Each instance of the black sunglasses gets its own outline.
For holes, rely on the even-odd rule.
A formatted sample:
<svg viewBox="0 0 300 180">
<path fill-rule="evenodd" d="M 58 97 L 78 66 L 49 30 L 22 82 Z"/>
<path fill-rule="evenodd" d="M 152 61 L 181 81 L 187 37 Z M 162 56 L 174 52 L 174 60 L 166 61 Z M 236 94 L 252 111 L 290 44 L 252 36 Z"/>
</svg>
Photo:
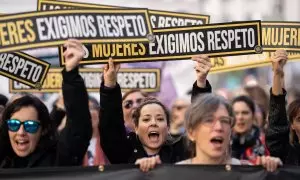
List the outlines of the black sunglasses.
<svg viewBox="0 0 300 180">
<path fill-rule="evenodd" d="M 134 103 L 137 103 L 135 104 L 140 105 L 142 103 L 143 99 L 141 98 L 137 99 L 135 102 L 132 100 L 128 100 L 124 101 L 124 107 L 127 109 L 129 109 L 133 107 Z"/>
<path fill-rule="evenodd" d="M 10 119 L 6 121 L 8 126 L 9 131 L 16 132 L 20 129 L 21 125 L 23 125 L 25 131 L 29 133 L 33 134 L 37 132 L 40 126 L 40 122 L 35 121 L 31 120 L 29 120 L 22 122 L 20 120 L 16 119 Z"/>
</svg>

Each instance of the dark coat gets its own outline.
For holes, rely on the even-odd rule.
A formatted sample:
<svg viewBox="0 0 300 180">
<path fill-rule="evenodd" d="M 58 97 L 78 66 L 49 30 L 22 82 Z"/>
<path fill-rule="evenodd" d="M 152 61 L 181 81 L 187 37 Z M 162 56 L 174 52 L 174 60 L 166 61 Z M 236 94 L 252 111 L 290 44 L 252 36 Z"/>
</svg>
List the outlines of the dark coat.
<svg viewBox="0 0 300 180">
<path fill-rule="evenodd" d="M 268 156 L 269 152 L 266 146 L 264 141 L 265 137 L 261 134 L 260 130 L 257 126 L 253 125 L 251 129 L 247 134 L 243 135 L 236 133 L 232 133 L 231 141 L 232 157 L 243 160 L 246 160 L 254 164 L 257 162 L 257 157 L 264 156 Z"/>
<path fill-rule="evenodd" d="M 62 72 L 63 78 L 63 83 L 62 87 L 66 111 L 67 117 L 67 121 L 66 126 L 63 131 L 58 137 L 57 140 L 52 140 L 48 142 L 42 142 L 47 146 L 42 148 L 37 147 L 35 151 L 32 154 L 25 158 L 20 158 L 15 155 L 11 157 L 5 156 L 0 156 L 0 167 L 7 168 L 19 168 L 61 166 L 72 166 L 81 165 L 89 143 L 92 133 L 91 119 L 88 104 L 88 97 L 84 82 L 80 75 L 77 68 L 69 72 L 64 71 Z M 4 147 L 0 138 L 0 153 L 1 155 L 1 147 Z"/>
<path fill-rule="evenodd" d="M 113 164 L 130 163 L 134 163 L 138 158 L 148 157 L 148 156 L 137 136 L 134 132 L 127 134 L 126 129 L 124 123 L 122 107 L 122 96 L 120 87 L 118 84 L 113 88 L 106 88 L 102 82 L 100 89 L 100 100 L 101 114 L 99 127 L 100 129 L 101 144 L 103 149 L 109 160 Z M 164 144 L 159 152 L 160 157 L 163 163 L 174 163 L 191 157 L 189 155 L 185 147 L 185 142 L 184 138 L 178 138 L 175 142 L 168 144 Z M 194 83 L 193 90 L 194 92 L 198 92 L 197 94 L 204 92 L 211 92 L 211 87 L 208 82 L 206 88 L 198 88 Z"/>
<path fill-rule="evenodd" d="M 300 146 L 296 139 L 291 145 L 289 138 L 290 126 L 288 119 L 286 110 L 285 101 L 286 92 L 287 91 L 283 90 L 284 94 L 276 96 L 272 94 L 272 91 L 270 91 L 270 101 L 269 118 L 269 122 L 268 127 L 266 131 L 266 143 L 271 155 L 277 157 L 278 157 L 282 160 L 284 164 L 293 165 L 300 165 Z"/>
</svg>

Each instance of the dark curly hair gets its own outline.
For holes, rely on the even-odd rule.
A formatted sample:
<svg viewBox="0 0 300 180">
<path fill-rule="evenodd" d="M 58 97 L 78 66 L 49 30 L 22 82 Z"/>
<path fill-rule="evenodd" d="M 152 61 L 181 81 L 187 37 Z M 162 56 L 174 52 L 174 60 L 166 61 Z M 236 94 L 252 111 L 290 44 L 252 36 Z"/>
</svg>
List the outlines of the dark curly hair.
<svg viewBox="0 0 300 180">
<path fill-rule="evenodd" d="M 41 137 L 38 143 L 37 148 L 45 149 L 51 143 L 57 140 L 56 128 L 50 118 L 48 109 L 42 101 L 36 97 L 32 95 L 26 95 L 8 104 L 4 111 L 2 116 L 2 120 L 0 123 L 0 137 L 1 141 L 4 141 L 2 143 L 6 145 L 5 147 L 0 147 L 5 154 L 5 158 L 10 158 L 14 153 L 11 147 L 8 132 L 8 128 L 6 122 L 6 120 L 10 119 L 13 114 L 21 110 L 22 108 L 31 106 L 35 108 L 38 114 L 38 120 L 39 120 L 41 124 L 42 132 Z M 0 164 L 2 160 L 0 158 Z"/>
</svg>

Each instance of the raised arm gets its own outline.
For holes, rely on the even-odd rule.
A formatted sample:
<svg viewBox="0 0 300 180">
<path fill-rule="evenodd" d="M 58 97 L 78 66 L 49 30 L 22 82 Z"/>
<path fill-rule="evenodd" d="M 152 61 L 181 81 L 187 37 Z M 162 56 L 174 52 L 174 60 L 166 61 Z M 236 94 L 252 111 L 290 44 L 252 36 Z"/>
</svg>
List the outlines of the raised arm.
<svg viewBox="0 0 300 180">
<path fill-rule="evenodd" d="M 286 91 L 283 88 L 284 66 L 287 60 L 287 53 L 283 50 L 277 50 L 271 58 L 273 71 L 273 81 L 272 88 L 270 91 L 270 102 L 268 127 L 266 131 L 266 143 L 271 155 L 276 157 L 280 157 L 284 163 L 287 154 L 287 150 L 289 143 L 289 125 L 286 111 L 285 102 Z"/>
<path fill-rule="evenodd" d="M 103 78 L 104 82 L 101 83 L 100 92 L 100 101 L 101 113 L 99 127 L 100 131 L 101 145 L 105 153 L 109 160 L 113 164 L 128 163 L 129 158 L 133 150 L 129 138 L 127 138 L 126 129 L 124 123 L 122 107 L 122 96 L 120 87 L 117 81 L 117 73 L 120 67 L 120 64 L 114 64 L 112 59 L 110 59 L 109 64 L 104 67 Z"/>
<path fill-rule="evenodd" d="M 65 111 L 64 103 L 62 95 L 60 95 L 57 100 L 56 100 L 50 113 L 50 117 L 51 119 L 54 123 L 56 129 L 58 128 L 66 114 Z"/>
<path fill-rule="evenodd" d="M 208 80 L 207 81 L 207 76 L 212 66 L 209 57 L 206 55 L 196 55 L 192 57 L 192 60 L 196 62 L 196 64 L 194 68 L 196 72 L 196 82 L 193 84 L 191 101 L 193 102 L 193 101 L 199 94 L 206 93 L 210 93 L 212 92 L 212 88 Z"/>
<path fill-rule="evenodd" d="M 88 96 L 84 82 L 82 78 L 79 74 L 78 68 L 79 62 L 83 57 L 84 51 L 81 43 L 77 40 L 69 40 L 65 43 L 66 51 L 64 52 L 64 56 L 66 60 L 66 65 L 63 71 L 62 70 L 63 82 L 62 88 L 67 120 L 66 125 L 61 134 L 59 138 L 58 153 L 59 165 L 63 165 L 74 166 L 82 164 L 82 160 L 87 150 L 92 133 L 91 118 L 88 103 Z"/>
</svg>

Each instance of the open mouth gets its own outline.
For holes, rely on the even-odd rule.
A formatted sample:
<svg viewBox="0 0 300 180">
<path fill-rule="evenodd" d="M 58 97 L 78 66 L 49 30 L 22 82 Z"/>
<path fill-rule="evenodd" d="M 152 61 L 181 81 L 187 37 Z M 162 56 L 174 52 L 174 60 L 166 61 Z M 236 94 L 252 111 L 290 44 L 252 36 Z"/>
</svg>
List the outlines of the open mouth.
<svg viewBox="0 0 300 180">
<path fill-rule="evenodd" d="M 215 136 L 217 137 L 213 137 L 211 140 L 211 144 L 212 143 L 216 145 L 220 145 L 223 144 L 224 140 L 224 138 L 219 136 Z"/>
<path fill-rule="evenodd" d="M 150 132 L 149 132 L 148 136 L 151 142 L 152 141 L 158 141 L 159 139 L 160 134 L 156 131 L 152 131 Z"/>
<path fill-rule="evenodd" d="M 29 142 L 28 140 L 17 140 L 15 141 L 17 145 L 17 147 L 21 150 L 23 150 L 28 146 Z"/>
</svg>

